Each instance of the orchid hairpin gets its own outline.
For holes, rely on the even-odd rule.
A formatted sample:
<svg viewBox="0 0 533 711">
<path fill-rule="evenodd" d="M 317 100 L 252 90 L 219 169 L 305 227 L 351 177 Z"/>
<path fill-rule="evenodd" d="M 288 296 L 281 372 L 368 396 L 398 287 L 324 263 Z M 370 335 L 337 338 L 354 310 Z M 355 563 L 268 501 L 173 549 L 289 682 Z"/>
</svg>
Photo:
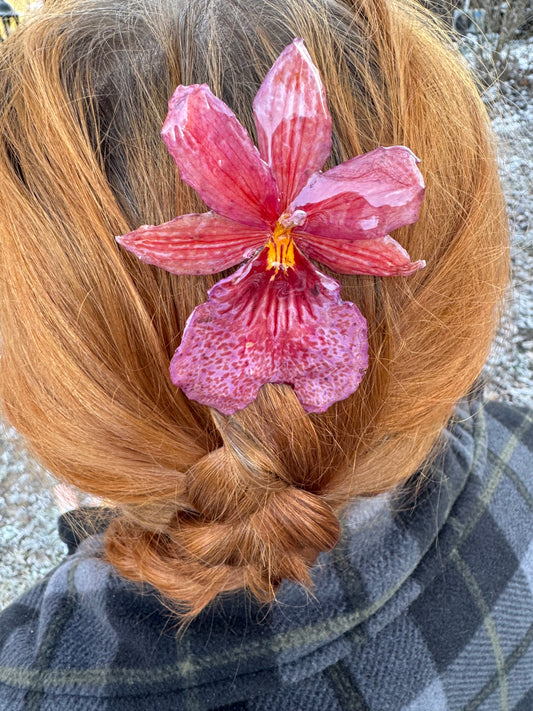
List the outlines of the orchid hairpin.
<svg viewBox="0 0 533 711">
<path fill-rule="evenodd" d="M 368 366 L 366 322 L 355 304 L 340 300 L 340 283 L 318 271 L 308 258 L 322 262 L 341 274 L 408 275 L 425 265 L 424 261 L 411 262 L 408 253 L 387 233 L 417 220 L 425 186 L 414 155 L 404 146 L 383 147 L 351 159 L 324 173 L 320 171 L 331 151 L 331 120 L 321 79 L 301 39 L 297 39 L 283 51 L 267 75 L 253 103 L 259 151 L 231 110 L 204 85 L 179 86 L 171 99 L 162 135 L 182 177 L 211 209 L 207 213 L 182 215 L 160 226 L 143 226 L 117 240 L 144 261 L 177 274 L 213 274 L 247 261 L 230 276 L 217 282 L 208 292 L 208 300 L 196 308 L 188 320 L 170 367 L 172 381 L 190 398 L 229 415 L 251 403 L 264 383 L 290 383 L 305 410 L 318 413 L 355 392 Z"/>
</svg>

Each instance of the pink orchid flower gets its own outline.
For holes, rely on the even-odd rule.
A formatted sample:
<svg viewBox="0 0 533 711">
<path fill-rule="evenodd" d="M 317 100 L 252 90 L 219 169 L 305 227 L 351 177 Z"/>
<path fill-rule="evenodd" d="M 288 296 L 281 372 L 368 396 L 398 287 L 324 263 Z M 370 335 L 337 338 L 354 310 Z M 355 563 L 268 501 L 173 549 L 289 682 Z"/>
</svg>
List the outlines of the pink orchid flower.
<svg viewBox="0 0 533 711">
<path fill-rule="evenodd" d="M 259 151 L 231 110 L 204 85 L 178 86 L 170 101 L 162 136 L 178 166 L 181 178 L 193 188 L 212 211 L 180 216 L 160 226 L 144 226 L 116 240 L 142 260 L 177 274 L 214 274 L 248 260 L 230 276 L 217 282 L 208 292 L 208 301 L 197 307 L 188 320 L 170 367 L 172 381 L 190 398 L 229 415 L 251 403 L 264 383 L 290 383 L 306 412 L 321 412 L 356 391 L 368 365 L 366 321 L 353 303 L 340 301 L 340 283 L 318 271 L 307 257 L 320 261 L 341 274 L 408 275 L 425 265 L 424 261 L 411 262 L 408 253 L 387 233 L 417 220 L 425 186 L 414 155 L 405 146 L 382 147 L 347 161 L 323 173 L 319 171 L 331 152 L 331 122 L 321 78 L 301 39 L 297 39 L 283 51 L 267 75 L 253 103 Z"/>
</svg>

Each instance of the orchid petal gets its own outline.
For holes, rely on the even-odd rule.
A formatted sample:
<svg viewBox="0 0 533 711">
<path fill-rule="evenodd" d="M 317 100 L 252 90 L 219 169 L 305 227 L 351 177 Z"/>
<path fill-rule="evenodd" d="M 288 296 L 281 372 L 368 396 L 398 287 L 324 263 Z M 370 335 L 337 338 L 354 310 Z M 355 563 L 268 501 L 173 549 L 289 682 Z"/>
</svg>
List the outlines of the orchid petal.
<svg viewBox="0 0 533 711">
<path fill-rule="evenodd" d="M 322 168 L 331 151 L 331 119 L 327 106 L 325 92 L 319 73 L 301 39 L 297 39 L 282 52 L 265 78 L 254 100 L 254 115 L 257 129 L 260 152 L 263 158 L 271 167 L 278 186 L 282 212 L 304 186 L 314 172 Z"/>
<path fill-rule="evenodd" d="M 380 147 L 369 153 L 355 157 L 324 173 L 315 175 L 304 188 L 291 205 L 289 212 L 305 211 L 307 218 L 301 223 L 301 230 L 319 236 L 344 239 L 372 239 L 385 236 L 394 229 L 417 221 L 419 209 L 424 195 L 424 182 L 417 165 L 418 160 L 410 150 L 402 146 Z"/>
<path fill-rule="evenodd" d="M 145 262 L 162 268 L 174 274 L 214 274 L 240 263 L 251 256 L 268 241 L 268 231 L 259 231 L 209 212 L 201 214 L 191 214 L 180 216 L 166 223 L 157 226 L 145 225 L 132 232 L 116 238 L 120 244 Z"/>
<path fill-rule="evenodd" d="M 246 131 L 226 104 L 212 94 L 207 85 L 178 86 L 169 103 L 169 111 L 162 130 L 162 136 L 180 171 L 180 177 L 191 186 L 211 209 L 223 216 L 253 227 L 260 227 L 272 224 L 279 213 L 276 185 L 269 166 L 263 161 Z"/>
<path fill-rule="evenodd" d="M 229 277 L 218 282 L 209 292 L 209 300 L 197 307 L 187 322 L 181 344 L 173 358 L 170 369 L 172 381 L 191 399 L 215 408 L 225 414 L 231 414 L 251 403 L 264 383 L 288 383 L 293 385 L 295 392 L 303 407 L 309 412 L 322 412 L 335 402 L 347 397 L 357 389 L 368 363 L 368 346 L 366 338 L 366 321 L 353 303 L 341 301 L 339 283 L 322 274 L 296 249 L 294 267 L 276 272 L 267 268 L 267 250 L 265 249 Z"/>
<path fill-rule="evenodd" d="M 408 276 L 425 266 L 425 261 L 421 260 L 412 263 L 407 252 L 398 242 L 388 235 L 380 238 L 360 240 L 331 239 L 303 233 L 293 233 L 294 239 L 307 256 L 328 266 L 338 273 L 349 274 L 387 276 Z"/>
</svg>

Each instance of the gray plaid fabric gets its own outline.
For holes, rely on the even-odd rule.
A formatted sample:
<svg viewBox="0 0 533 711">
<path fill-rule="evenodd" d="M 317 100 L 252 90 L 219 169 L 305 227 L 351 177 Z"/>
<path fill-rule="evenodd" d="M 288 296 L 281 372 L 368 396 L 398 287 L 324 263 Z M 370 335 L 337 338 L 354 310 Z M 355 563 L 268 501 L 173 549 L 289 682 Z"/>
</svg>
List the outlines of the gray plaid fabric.
<svg viewBox="0 0 533 711">
<path fill-rule="evenodd" d="M 320 557 L 314 570 L 315 594 L 309 597 L 294 584 L 284 584 L 273 607 L 260 607 L 244 595 L 224 597 L 202 614 L 180 638 L 174 633 L 173 622 L 153 592 L 120 579 L 99 556 L 101 540 L 97 535 L 87 538 L 73 555 L 0 615 L 0 710 L 7 711 L 202 711 L 215 708 L 227 711 L 358 711 L 533 710 L 533 412 L 497 403 L 481 405 L 473 399 L 458 406 L 456 422 L 444 435 L 448 445 L 433 466 L 433 475 L 415 495 L 414 480 L 395 494 L 355 503 L 345 517 L 341 542 L 333 552 Z"/>
</svg>

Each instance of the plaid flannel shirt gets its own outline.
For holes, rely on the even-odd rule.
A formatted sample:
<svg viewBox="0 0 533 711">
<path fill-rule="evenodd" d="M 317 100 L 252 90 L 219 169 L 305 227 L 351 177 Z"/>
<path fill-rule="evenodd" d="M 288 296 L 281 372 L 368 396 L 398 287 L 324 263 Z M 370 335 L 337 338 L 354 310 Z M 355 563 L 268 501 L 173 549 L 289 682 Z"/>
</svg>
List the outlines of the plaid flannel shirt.
<svg viewBox="0 0 533 711">
<path fill-rule="evenodd" d="M 533 710 L 533 413 L 501 403 L 482 405 L 472 400 L 460 403 L 454 424 L 446 431 L 447 447 L 434 464 L 429 482 L 415 496 L 413 482 L 397 492 L 354 503 L 344 519 L 342 540 L 333 552 L 320 556 L 314 569 L 315 592 L 309 597 L 295 584 L 283 584 L 276 605 L 262 608 L 243 593 L 221 598 L 195 620 L 183 635 L 176 636 L 173 622 L 153 591 L 122 580 L 99 555 L 101 536 L 91 536 L 56 569 L 0 615 L 0 710 L 7 711 L 203 711 L 214 708 L 229 711 L 358 711 Z"/>
</svg>

